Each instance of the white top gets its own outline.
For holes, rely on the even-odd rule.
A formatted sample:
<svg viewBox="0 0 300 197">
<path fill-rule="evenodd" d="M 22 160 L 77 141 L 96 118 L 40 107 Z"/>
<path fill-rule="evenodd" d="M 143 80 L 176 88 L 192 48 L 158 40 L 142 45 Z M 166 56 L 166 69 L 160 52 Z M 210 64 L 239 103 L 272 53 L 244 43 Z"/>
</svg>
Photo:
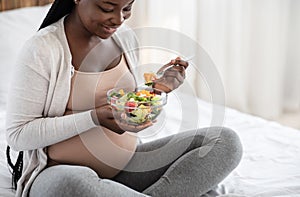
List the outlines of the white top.
<svg viewBox="0 0 300 197">
<path fill-rule="evenodd" d="M 69 115 L 63 116 L 66 108 L 70 92 L 71 76 L 72 70 L 71 59 L 72 59 L 64 28 L 64 17 L 57 22 L 39 31 L 31 39 L 27 41 L 22 50 L 18 60 L 12 82 L 7 104 L 6 133 L 8 145 L 14 150 L 19 151 L 24 151 L 24 161 L 23 174 L 19 181 L 16 196 L 22 196 L 27 197 L 30 186 L 35 178 L 47 164 L 47 156 L 45 152 L 47 146 L 65 140 L 81 133 L 96 126 L 92 119 L 91 111 L 87 111 Z M 113 36 L 113 38 L 123 51 L 131 71 L 134 72 L 134 68 L 138 62 L 137 45 L 137 41 L 133 31 L 123 24 Z"/>
</svg>

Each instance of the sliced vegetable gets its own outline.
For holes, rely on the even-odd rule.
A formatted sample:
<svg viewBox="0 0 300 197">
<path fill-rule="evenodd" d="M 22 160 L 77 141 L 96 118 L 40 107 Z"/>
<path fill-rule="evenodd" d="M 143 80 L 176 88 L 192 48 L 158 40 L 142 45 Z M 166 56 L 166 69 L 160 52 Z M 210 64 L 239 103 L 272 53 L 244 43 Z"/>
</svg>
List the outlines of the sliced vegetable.
<svg viewBox="0 0 300 197">
<path fill-rule="evenodd" d="M 126 92 L 122 89 L 115 92 L 110 93 L 108 101 L 113 106 L 114 110 L 116 110 L 122 114 L 120 118 L 132 124 L 140 124 L 144 122 L 154 120 L 160 113 L 162 109 L 162 105 L 165 104 L 162 99 L 162 96 L 153 92 L 153 91 L 143 89 L 136 92 Z"/>
</svg>

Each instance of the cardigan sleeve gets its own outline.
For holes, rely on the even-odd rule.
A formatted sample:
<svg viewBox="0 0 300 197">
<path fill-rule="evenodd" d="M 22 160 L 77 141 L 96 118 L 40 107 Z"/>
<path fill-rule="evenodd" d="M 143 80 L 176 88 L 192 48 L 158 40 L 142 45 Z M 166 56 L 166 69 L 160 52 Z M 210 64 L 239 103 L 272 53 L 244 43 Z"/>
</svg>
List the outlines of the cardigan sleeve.
<svg viewBox="0 0 300 197">
<path fill-rule="evenodd" d="M 51 71 L 51 65 L 53 62 L 53 58 L 51 54 L 51 49 L 47 49 L 44 45 L 37 40 L 27 43 L 21 52 L 22 54 L 16 65 L 12 79 L 11 87 L 8 98 L 7 106 L 6 129 L 6 135 L 8 144 L 13 149 L 18 151 L 31 150 L 45 147 L 52 144 L 62 141 L 79 134 L 87 130 L 96 126 L 92 119 L 91 111 L 89 111 L 63 116 L 45 117 L 43 116 L 46 103 L 50 100 L 48 96 L 49 92 Z"/>
</svg>

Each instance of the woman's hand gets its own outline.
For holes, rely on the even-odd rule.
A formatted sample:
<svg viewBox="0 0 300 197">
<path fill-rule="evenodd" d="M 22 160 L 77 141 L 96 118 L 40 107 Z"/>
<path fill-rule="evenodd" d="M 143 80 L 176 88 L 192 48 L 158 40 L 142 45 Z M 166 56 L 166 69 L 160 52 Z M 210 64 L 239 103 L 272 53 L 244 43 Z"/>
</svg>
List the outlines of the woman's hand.
<svg viewBox="0 0 300 197">
<path fill-rule="evenodd" d="M 132 132 L 136 133 L 152 125 L 152 122 L 147 122 L 141 125 L 136 125 L 138 126 L 128 124 L 124 121 L 125 122 L 121 122 L 114 118 L 114 115 L 112 111 L 111 106 L 107 105 L 94 109 L 92 115 L 94 122 L 98 125 L 100 125 L 105 127 L 115 132 L 116 133 L 121 134 L 125 132 L 125 131 Z M 117 114 L 115 115 L 119 115 L 121 114 Z"/>
<path fill-rule="evenodd" d="M 180 57 L 178 57 L 174 60 L 172 60 L 167 64 L 160 68 L 157 72 L 158 73 L 165 71 L 164 72 L 162 76 L 154 81 L 153 82 L 153 87 L 157 89 L 161 90 L 167 93 L 168 93 L 179 87 L 184 81 L 185 77 L 185 70 L 188 66 L 188 62 L 183 60 L 182 61 Z M 164 69 L 169 68 L 166 70 Z"/>
</svg>

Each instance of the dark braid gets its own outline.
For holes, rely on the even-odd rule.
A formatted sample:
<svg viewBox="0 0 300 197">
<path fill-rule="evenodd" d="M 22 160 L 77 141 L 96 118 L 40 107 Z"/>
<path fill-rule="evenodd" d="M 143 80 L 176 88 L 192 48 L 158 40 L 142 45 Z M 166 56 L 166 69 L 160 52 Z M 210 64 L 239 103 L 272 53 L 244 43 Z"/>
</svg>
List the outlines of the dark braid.
<svg viewBox="0 0 300 197">
<path fill-rule="evenodd" d="M 17 189 L 17 183 L 20 178 L 22 174 L 23 166 L 23 151 L 20 151 L 19 153 L 15 164 L 12 163 L 10 156 L 10 148 L 8 145 L 6 151 L 7 162 L 10 167 L 12 170 L 12 181 L 13 189 Z"/>
<path fill-rule="evenodd" d="M 74 1 L 72 0 L 55 0 L 52 5 L 50 9 L 42 23 L 39 29 L 41 29 L 56 22 L 57 21 L 67 14 L 71 12 L 71 11 L 75 5 Z"/>
<path fill-rule="evenodd" d="M 72 0 L 55 0 L 51 6 L 51 7 L 48 12 L 39 29 L 39 30 L 52 24 L 56 22 L 64 16 L 70 13 L 75 5 L 74 1 Z M 23 151 L 20 151 L 19 153 L 15 164 L 12 163 L 10 156 L 10 148 L 8 145 L 6 151 L 7 162 L 9 166 L 12 170 L 12 181 L 13 189 L 17 189 L 17 183 L 20 178 L 21 178 L 23 167 Z"/>
</svg>

